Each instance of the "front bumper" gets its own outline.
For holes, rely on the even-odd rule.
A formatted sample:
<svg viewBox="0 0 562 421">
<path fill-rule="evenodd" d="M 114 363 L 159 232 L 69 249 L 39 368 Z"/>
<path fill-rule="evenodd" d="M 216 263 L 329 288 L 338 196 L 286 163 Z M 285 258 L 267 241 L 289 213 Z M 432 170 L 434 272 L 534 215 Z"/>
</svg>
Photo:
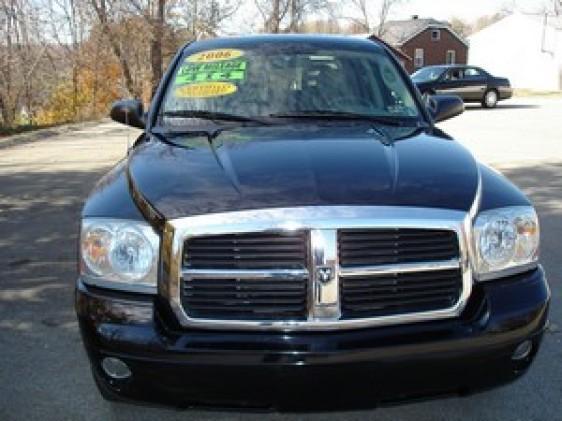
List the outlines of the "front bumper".
<svg viewBox="0 0 562 421">
<path fill-rule="evenodd" d="M 465 394 L 507 383 L 521 376 L 529 366 L 538 350 L 547 321 L 549 291 L 543 271 L 539 269 L 501 280 L 477 284 L 461 318 L 388 327 L 328 332 L 300 333 L 227 332 L 181 329 L 175 322 L 167 303 L 158 298 L 112 292 L 86 286 L 79 281 L 76 296 L 76 306 L 82 335 L 97 383 L 106 397 L 184 407 L 195 406 L 287 410 L 293 411 L 368 408 L 387 403 L 450 394 Z M 108 356 L 119 357 L 131 368 L 132 377 L 122 380 L 110 379 L 101 368 L 101 360 Z M 532 340 L 533 348 L 529 356 L 517 362 L 511 358 L 515 349 L 524 340 Z"/>
</svg>

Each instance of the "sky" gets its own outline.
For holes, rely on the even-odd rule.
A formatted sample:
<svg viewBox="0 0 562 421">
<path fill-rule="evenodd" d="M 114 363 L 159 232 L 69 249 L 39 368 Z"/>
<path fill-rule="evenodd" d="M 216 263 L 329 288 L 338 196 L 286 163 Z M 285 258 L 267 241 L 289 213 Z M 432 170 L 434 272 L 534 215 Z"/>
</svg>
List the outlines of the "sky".
<svg viewBox="0 0 562 421">
<path fill-rule="evenodd" d="M 483 15 L 489 15 L 501 10 L 505 7 L 511 8 L 515 7 L 524 11 L 535 11 L 548 1 L 538 0 L 434 0 L 410 0 L 396 6 L 392 12 L 392 18 L 403 19 L 416 14 L 422 17 L 431 17 L 442 20 L 447 20 L 454 16 L 465 20 L 472 21 Z M 377 2 L 373 0 L 373 5 Z"/>
<path fill-rule="evenodd" d="M 401 0 L 403 1 L 392 8 L 389 19 L 409 19 L 413 14 L 422 17 L 430 17 L 441 20 L 448 20 L 452 17 L 457 17 L 470 22 L 481 16 L 493 14 L 505 8 L 514 9 L 526 12 L 535 12 L 548 3 L 552 3 L 553 0 Z M 239 11 L 225 27 L 225 33 L 239 33 L 250 32 L 262 21 L 255 7 L 254 0 L 244 0 L 241 4 Z M 381 0 L 368 0 L 372 11 L 374 17 Z M 345 11 L 346 15 L 353 14 L 350 7 L 346 6 Z M 345 4 L 347 0 L 340 0 L 340 3 Z"/>
</svg>

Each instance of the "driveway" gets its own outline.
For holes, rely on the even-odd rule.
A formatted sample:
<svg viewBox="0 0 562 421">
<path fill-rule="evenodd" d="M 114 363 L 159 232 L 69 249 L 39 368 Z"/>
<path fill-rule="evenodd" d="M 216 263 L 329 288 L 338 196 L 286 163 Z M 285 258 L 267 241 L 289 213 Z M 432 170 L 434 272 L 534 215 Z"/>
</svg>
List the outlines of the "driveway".
<svg viewBox="0 0 562 421">
<path fill-rule="evenodd" d="M 105 122 L 19 146 L 0 148 L 0 420 L 227 420 L 245 419 L 256 420 L 445 420 L 562 420 L 562 332 L 561 278 L 562 220 L 562 100 L 530 100 L 511 100 L 490 111 L 472 108 L 463 115 L 441 125 L 482 159 L 500 169 L 529 195 L 537 206 L 542 222 L 542 260 L 548 273 L 553 293 L 551 316 L 552 323 L 535 364 L 527 375 L 514 384 L 482 394 L 464 398 L 452 398 L 361 412 L 298 415 L 187 411 L 108 404 L 101 399 L 90 376 L 87 359 L 82 347 L 73 310 L 73 285 L 76 275 L 75 261 L 78 220 L 82 202 L 95 181 L 125 153 L 128 140 L 134 139 L 135 131 L 109 122 Z"/>
</svg>

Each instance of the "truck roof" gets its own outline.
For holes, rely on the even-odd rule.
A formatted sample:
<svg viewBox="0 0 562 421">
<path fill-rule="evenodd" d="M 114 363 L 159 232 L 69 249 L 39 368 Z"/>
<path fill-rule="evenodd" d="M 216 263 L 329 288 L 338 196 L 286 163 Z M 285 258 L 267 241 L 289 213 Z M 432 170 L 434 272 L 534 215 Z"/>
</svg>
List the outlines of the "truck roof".
<svg viewBox="0 0 562 421">
<path fill-rule="evenodd" d="M 329 48 L 340 47 L 347 48 L 377 50 L 381 51 L 386 48 L 375 40 L 365 39 L 355 37 L 340 35 L 314 34 L 261 34 L 257 35 L 251 35 L 215 38 L 197 41 L 192 43 L 188 43 L 184 48 L 195 44 L 199 47 L 212 48 L 239 47 L 263 44 L 310 43 L 318 46 Z"/>
</svg>

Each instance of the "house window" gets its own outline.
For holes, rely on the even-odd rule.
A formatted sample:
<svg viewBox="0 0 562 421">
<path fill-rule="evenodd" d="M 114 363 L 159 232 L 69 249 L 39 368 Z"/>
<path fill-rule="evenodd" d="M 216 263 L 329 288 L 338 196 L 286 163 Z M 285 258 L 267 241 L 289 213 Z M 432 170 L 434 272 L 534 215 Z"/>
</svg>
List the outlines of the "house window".
<svg viewBox="0 0 562 421">
<path fill-rule="evenodd" d="M 416 68 L 420 68 L 424 66 L 424 50 L 421 48 L 416 48 L 414 54 L 414 67 Z"/>
<path fill-rule="evenodd" d="M 439 41 L 440 39 L 441 31 L 439 30 L 432 30 L 431 33 L 431 40 L 434 41 Z"/>
<path fill-rule="evenodd" d="M 454 50 L 447 50 L 446 55 L 446 64 L 455 64 L 456 60 L 456 51 Z"/>
</svg>

